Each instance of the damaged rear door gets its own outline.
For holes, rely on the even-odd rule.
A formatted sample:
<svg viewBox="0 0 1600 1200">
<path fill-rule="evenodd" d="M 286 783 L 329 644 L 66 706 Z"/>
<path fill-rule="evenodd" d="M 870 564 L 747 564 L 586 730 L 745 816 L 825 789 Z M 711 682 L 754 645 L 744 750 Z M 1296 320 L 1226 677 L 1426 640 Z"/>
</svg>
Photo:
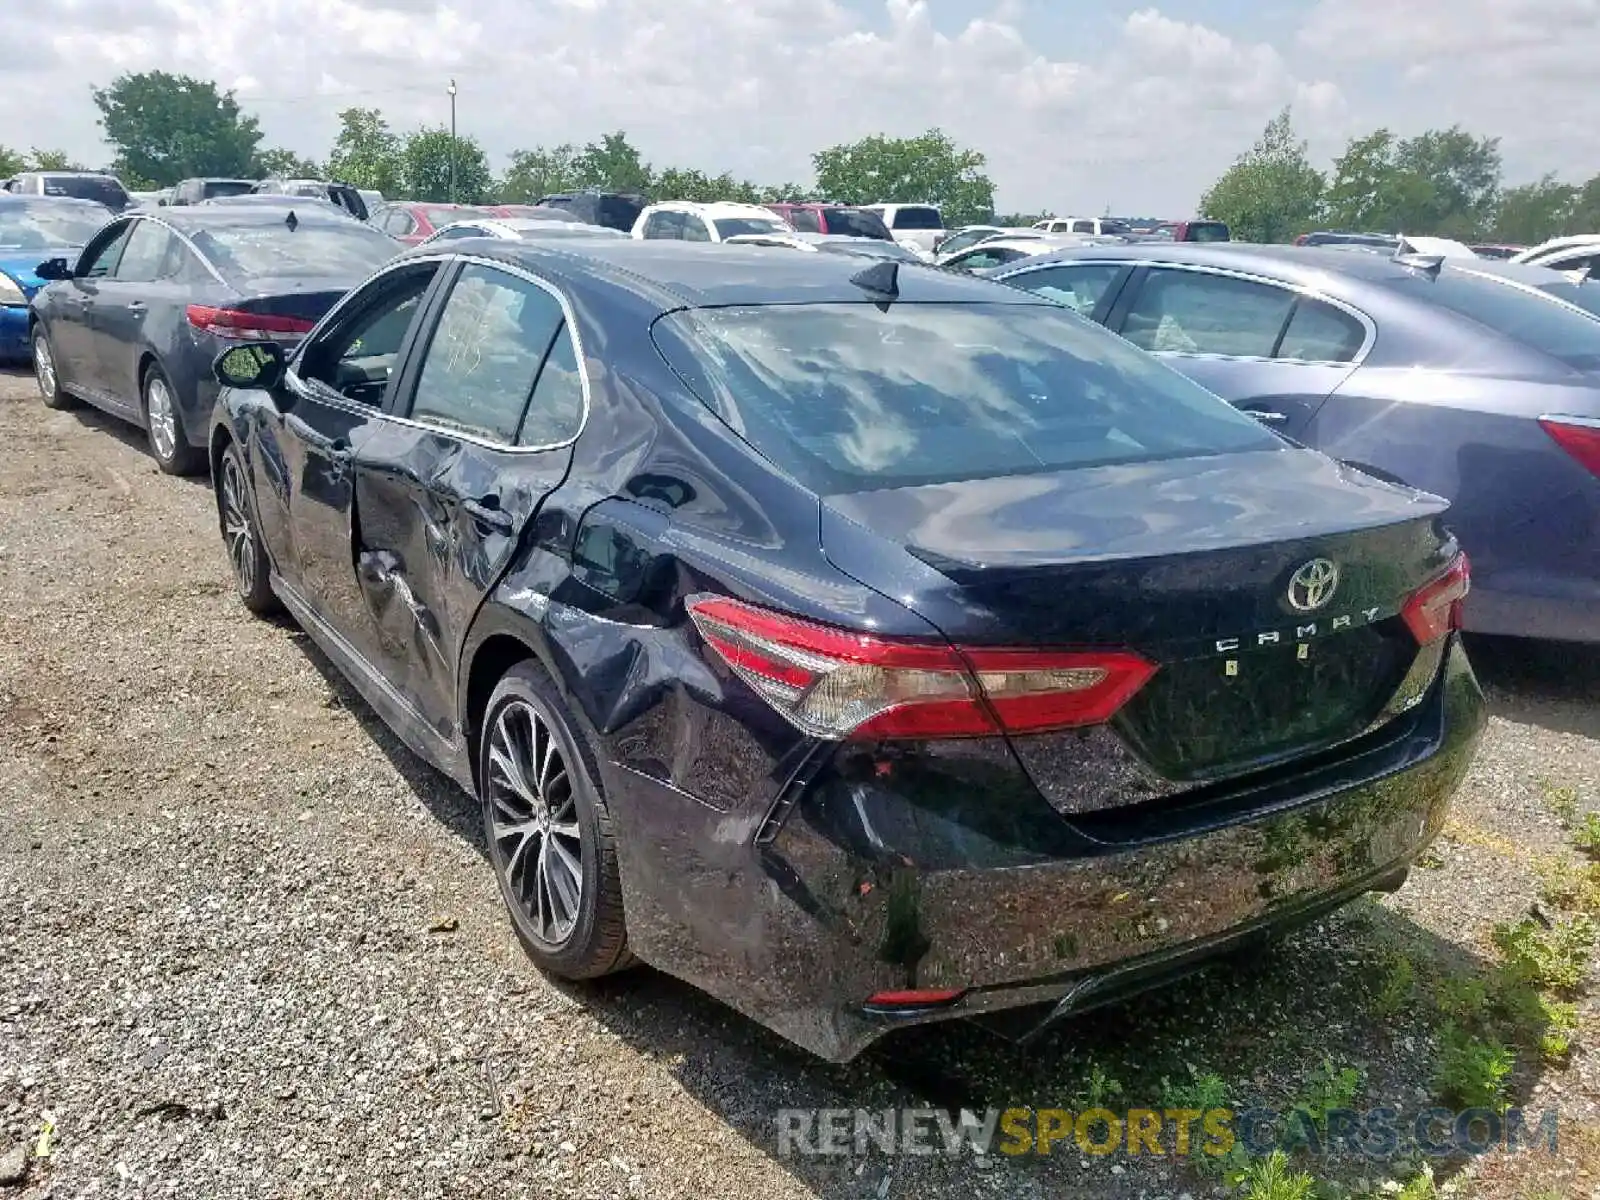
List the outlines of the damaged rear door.
<svg viewBox="0 0 1600 1200">
<path fill-rule="evenodd" d="M 483 599 L 511 561 L 523 532 L 544 500 L 565 478 L 574 442 L 587 412 L 587 395 L 567 309 L 554 287 L 509 264 L 463 259 L 400 385 L 394 411 L 404 419 L 386 423 L 356 450 L 356 503 L 361 515 L 357 579 L 375 623 L 379 650 L 373 662 L 441 738 L 456 737 L 456 675 L 463 640 Z"/>
</svg>

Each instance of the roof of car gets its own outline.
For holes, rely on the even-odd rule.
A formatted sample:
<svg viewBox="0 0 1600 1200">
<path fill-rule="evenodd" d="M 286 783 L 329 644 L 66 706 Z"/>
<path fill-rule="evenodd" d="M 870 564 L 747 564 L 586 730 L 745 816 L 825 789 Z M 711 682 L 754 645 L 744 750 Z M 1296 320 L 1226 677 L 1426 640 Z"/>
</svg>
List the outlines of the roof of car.
<svg viewBox="0 0 1600 1200">
<path fill-rule="evenodd" d="M 765 206 L 738 202 L 719 201 L 715 202 L 666 201 L 649 205 L 648 209 L 654 211 L 677 211 L 690 212 L 714 219 L 720 217 L 747 217 L 758 216 L 775 220 L 777 215 Z"/>
<path fill-rule="evenodd" d="M 449 244 L 448 252 L 501 261 L 528 269 L 575 293 L 606 286 L 665 312 L 678 308 L 742 304 L 854 302 L 869 298 L 850 278 L 874 266 L 853 255 L 809 253 L 775 253 L 772 247 L 622 238 L 613 240 L 559 239 L 521 241 L 466 239 Z M 897 278 L 903 302 L 1038 303 L 1031 294 L 967 276 L 908 262 Z M 437 245 L 409 251 L 402 259 L 441 252 Z"/>
<path fill-rule="evenodd" d="M 154 218 L 182 231 L 215 226 L 266 225 L 285 222 L 292 212 L 300 225 L 327 225 L 345 228 L 357 223 L 343 210 L 303 196 L 312 203 L 256 204 L 248 203 L 165 207 L 153 212 L 138 214 L 147 219 Z"/>
</svg>

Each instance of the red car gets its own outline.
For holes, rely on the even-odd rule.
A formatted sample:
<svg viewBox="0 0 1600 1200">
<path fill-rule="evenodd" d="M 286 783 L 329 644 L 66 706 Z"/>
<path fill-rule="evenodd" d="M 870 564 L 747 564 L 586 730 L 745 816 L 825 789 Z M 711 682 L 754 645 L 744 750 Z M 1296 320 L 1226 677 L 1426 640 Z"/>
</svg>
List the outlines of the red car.
<svg viewBox="0 0 1600 1200">
<path fill-rule="evenodd" d="M 400 201 L 387 203 L 378 207 L 368 218 L 369 224 L 408 246 L 417 245 L 443 225 L 475 215 L 482 215 L 484 209 L 466 205 Z"/>
<path fill-rule="evenodd" d="M 786 219 L 795 231 L 893 240 L 891 233 L 880 216 L 868 210 L 849 206 L 815 203 L 775 203 L 764 206 Z"/>
</svg>

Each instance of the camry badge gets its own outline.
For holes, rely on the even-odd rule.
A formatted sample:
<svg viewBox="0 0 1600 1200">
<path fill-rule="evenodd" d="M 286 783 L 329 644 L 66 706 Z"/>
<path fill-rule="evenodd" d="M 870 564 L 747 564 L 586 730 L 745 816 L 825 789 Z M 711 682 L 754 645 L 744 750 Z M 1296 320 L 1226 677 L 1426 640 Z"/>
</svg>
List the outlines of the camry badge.
<svg viewBox="0 0 1600 1200">
<path fill-rule="evenodd" d="M 1338 566 L 1331 560 L 1324 558 L 1316 558 L 1305 563 L 1297 569 L 1291 577 L 1287 591 L 1287 599 L 1290 607 L 1299 612 L 1313 612 L 1325 606 L 1332 598 L 1337 588 L 1340 575 Z"/>
</svg>

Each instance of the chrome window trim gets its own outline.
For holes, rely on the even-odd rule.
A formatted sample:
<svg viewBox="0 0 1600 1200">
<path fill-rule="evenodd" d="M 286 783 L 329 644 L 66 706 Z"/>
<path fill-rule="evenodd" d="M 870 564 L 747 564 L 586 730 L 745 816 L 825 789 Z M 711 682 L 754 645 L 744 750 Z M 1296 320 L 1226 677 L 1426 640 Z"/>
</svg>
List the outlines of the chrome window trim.
<svg viewBox="0 0 1600 1200">
<path fill-rule="evenodd" d="M 441 253 L 406 257 L 387 264 L 354 288 L 322 318 L 296 349 L 285 376 L 294 386 L 313 391 L 319 400 L 354 414 L 456 439 L 503 453 L 541 453 L 572 446 L 586 429 L 592 409 L 592 396 L 582 338 L 569 300 L 558 288 L 522 267 L 478 255 Z M 301 378 L 296 368 L 306 349 L 356 296 L 384 276 L 427 261 L 445 266 L 453 262 L 478 265 L 523 279 L 553 296 L 563 312 L 563 325 L 572 341 L 583 403 L 579 425 L 571 437 L 555 442 L 532 445 L 514 445 L 386 411 L 379 407 L 357 404 L 320 381 Z M 537 378 L 527 400 L 530 404 Z"/>
<path fill-rule="evenodd" d="M 1366 313 L 1347 302 L 1307 284 L 1297 284 L 1239 269 L 1167 261 L 1163 260 L 1107 257 L 1071 259 L 1037 264 L 994 278 L 1002 282 L 1008 282 L 1030 271 L 1110 262 L 1133 268 L 1142 266 L 1226 277 L 1269 286 L 1329 305 L 1356 319 L 1362 326 L 1364 335 L 1362 344 L 1351 359 L 1342 361 L 1224 354 L 1211 352 L 1165 351 L 1145 351 L 1159 356 L 1216 361 L 1274 363 L 1354 369 L 1362 364 L 1375 344 L 1377 332 L 1375 324 Z"/>
<path fill-rule="evenodd" d="M 233 287 L 222 275 L 186 234 L 172 226 L 155 214 L 142 213 L 131 216 L 130 220 L 134 222 L 142 221 L 152 223 L 165 230 L 182 244 L 206 270 L 217 283 L 229 288 Z"/>
</svg>

